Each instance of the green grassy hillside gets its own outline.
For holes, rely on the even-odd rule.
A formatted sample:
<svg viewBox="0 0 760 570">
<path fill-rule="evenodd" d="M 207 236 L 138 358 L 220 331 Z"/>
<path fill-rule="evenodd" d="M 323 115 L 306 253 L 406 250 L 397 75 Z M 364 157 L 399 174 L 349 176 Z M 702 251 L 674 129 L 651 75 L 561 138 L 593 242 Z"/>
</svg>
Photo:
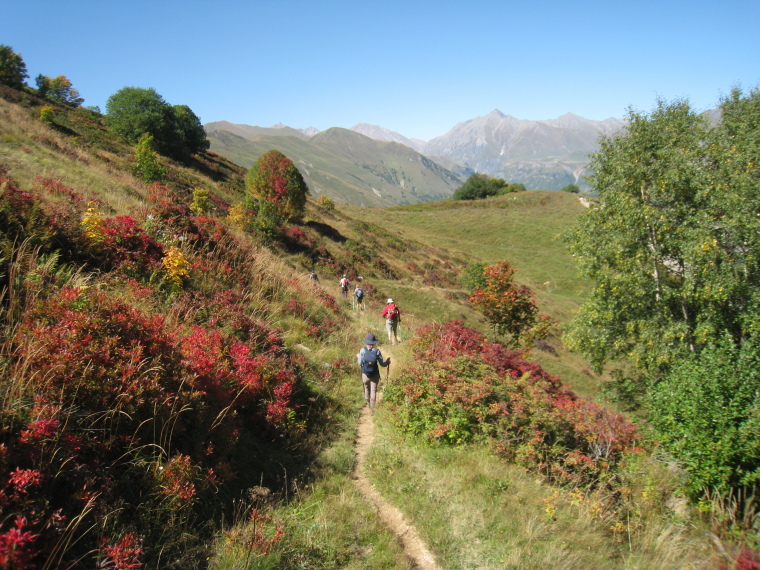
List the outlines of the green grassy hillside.
<svg viewBox="0 0 760 570">
<path fill-rule="evenodd" d="M 338 202 L 355 204 L 359 206 L 384 206 L 417 203 L 449 197 L 463 182 L 458 176 L 409 148 L 397 143 L 380 142 L 347 129 L 331 128 L 306 140 L 300 137 L 253 133 L 237 130 L 234 134 L 224 130 L 210 130 L 211 150 L 245 167 L 249 167 L 268 150 L 280 150 L 295 162 L 315 195 L 323 194 Z"/>
</svg>

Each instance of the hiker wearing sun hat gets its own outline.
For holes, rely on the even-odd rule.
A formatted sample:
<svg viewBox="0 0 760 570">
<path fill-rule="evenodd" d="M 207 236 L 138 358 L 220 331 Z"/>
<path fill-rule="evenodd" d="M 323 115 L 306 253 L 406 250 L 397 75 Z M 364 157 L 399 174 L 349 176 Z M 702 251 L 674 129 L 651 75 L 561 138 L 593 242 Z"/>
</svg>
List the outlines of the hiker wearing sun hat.
<svg viewBox="0 0 760 570">
<path fill-rule="evenodd" d="M 380 380 L 380 375 L 379 366 L 386 367 L 390 365 L 391 357 L 384 361 L 380 350 L 375 346 L 379 341 L 374 333 L 368 333 L 364 341 L 365 346 L 363 346 L 357 355 L 357 360 L 362 372 L 362 381 L 364 388 L 364 393 L 365 399 L 370 409 L 374 407 L 376 397 L 377 387 Z"/>
<path fill-rule="evenodd" d="M 397 334 L 398 326 L 400 319 L 400 311 L 397 305 L 393 301 L 393 299 L 389 298 L 385 307 L 382 313 L 382 317 L 386 319 L 386 329 L 389 341 L 393 346 L 399 342 Z"/>
</svg>

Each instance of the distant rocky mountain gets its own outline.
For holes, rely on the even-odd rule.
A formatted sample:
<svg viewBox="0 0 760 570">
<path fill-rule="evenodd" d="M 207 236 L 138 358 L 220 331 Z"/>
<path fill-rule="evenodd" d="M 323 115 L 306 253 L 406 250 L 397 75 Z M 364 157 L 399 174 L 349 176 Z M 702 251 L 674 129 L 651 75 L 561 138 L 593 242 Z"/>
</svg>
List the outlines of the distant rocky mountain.
<svg viewBox="0 0 760 570">
<path fill-rule="evenodd" d="M 521 120 L 494 109 L 491 113 L 458 124 L 445 134 L 427 142 L 409 138 L 380 126 L 359 123 L 348 129 L 334 128 L 321 132 L 314 128 L 296 129 L 283 125 L 260 127 L 220 121 L 205 124 L 212 150 L 247 168 L 267 150 L 278 148 L 296 162 L 315 193 L 353 204 L 380 206 L 411 203 L 447 197 L 473 173 L 477 172 L 523 184 L 529 189 L 558 190 L 571 183 L 585 190 L 588 186 L 584 179 L 590 154 L 597 150 L 600 136 L 614 133 L 626 124 L 622 119 L 591 120 L 569 113 L 555 119 L 537 121 Z"/>
<path fill-rule="evenodd" d="M 334 200 L 362 206 L 392 206 L 430 201 L 450 197 L 456 189 L 463 184 L 464 179 L 406 145 L 395 142 L 379 141 L 348 129 L 332 128 L 310 136 L 303 132 L 285 127 L 265 128 L 221 122 L 205 124 L 212 151 L 248 168 L 264 153 L 273 149 L 279 150 L 296 163 L 314 196 L 323 194 Z"/>
<path fill-rule="evenodd" d="M 458 124 L 447 133 L 430 141 L 423 147 L 422 152 L 434 160 L 446 160 L 465 165 L 475 171 L 504 179 L 510 182 L 520 182 L 530 189 L 560 189 L 570 183 L 576 184 L 582 188 L 588 187 L 582 177 L 587 174 L 588 155 L 598 150 L 598 142 L 601 135 L 610 135 L 625 125 L 624 120 L 612 118 L 601 121 L 592 121 L 570 113 L 556 119 L 539 121 L 521 120 L 495 110 L 489 114 Z"/>
<path fill-rule="evenodd" d="M 377 140 L 394 140 L 411 147 L 464 178 L 475 172 L 483 173 L 512 182 L 522 182 L 527 188 L 556 190 L 572 183 L 586 190 L 588 186 L 583 177 L 589 173 L 587 167 L 589 154 L 597 151 L 600 136 L 613 134 L 625 124 L 622 119 L 611 118 L 603 121 L 594 121 L 569 113 L 555 119 L 538 121 L 520 120 L 494 109 L 490 114 L 458 124 L 447 133 L 428 142 L 408 139 L 402 135 L 377 126 L 360 123 L 351 128 Z"/>
<path fill-rule="evenodd" d="M 360 133 L 366 136 L 379 141 L 396 142 L 403 144 L 419 152 L 424 154 L 425 141 L 417 139 L 410 139 L 400 134 L 382 127 L 365 123 L 356 123 L 350 130 Z"/>
</svg>

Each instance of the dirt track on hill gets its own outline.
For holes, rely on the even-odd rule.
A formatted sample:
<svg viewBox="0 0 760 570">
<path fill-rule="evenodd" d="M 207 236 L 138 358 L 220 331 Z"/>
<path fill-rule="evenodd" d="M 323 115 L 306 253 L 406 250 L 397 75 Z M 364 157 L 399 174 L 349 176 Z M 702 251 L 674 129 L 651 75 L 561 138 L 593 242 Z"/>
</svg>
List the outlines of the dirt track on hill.
<svg viewBox="0 0 760 570">
<path fill-rule="evenodd" d="M 402 511 L 390 504 L 379 492 L 374 489 L 365 472 L 366 457 L 374 439 L 374 423 L 369 408 L 365 406 L 362 411 L 359 419 L 355 446 L 356 460 L 354 475 L 355 484 L 366 500 L 376 508 L 381 519 L 396 535 L 402 543 L 406 555 L 420 570 L 440 570 L 435 558 L 419 535 L 414 527 L 405 521 Z M 378 394 L 379 401 L 383 394 Z"/>
</svg>

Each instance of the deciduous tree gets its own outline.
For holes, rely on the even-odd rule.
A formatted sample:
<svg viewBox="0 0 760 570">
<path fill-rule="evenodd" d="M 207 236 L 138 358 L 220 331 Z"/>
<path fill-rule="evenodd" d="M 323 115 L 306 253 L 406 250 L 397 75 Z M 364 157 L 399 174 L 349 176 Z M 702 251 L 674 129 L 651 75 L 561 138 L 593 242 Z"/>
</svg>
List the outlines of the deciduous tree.
<svg viewBox="0 0 760 570">
<path fill-rule="evenodd" d="M 62 104 L 77 105 L 81 105 L 85 100 L 79 96 L 79 92 L 72 85 L 71 81 L 65 75 L 60 75 L 54 78 L 48 77 L 41 74 L 36 77 L 36 82 L 38 93 L 41 97 L 45 97 Z"/>
<path fill-rule="evenodd" d="M 492 196 L 524 190 L 524 186 L 511 184 L 500 178 L 493 178 L 485 174 L 477 173 L 469 177 L 465 184 L 456 190 L 452 198 L 455 200 L 470 200 L 481 199 Z"/>
<path fill-rule="evenodd" d="M 618 393 L 628 396 L 647 396 L 652 421 L 663 444 L 690 472 L 690 487 L 695 493 L 708 486 L 723 492 L 735 486 L 756 485 L 760 477 L 760 453 L 756 444 L 760 424 L 757 374 L 760 291 L 760 168 L 757 160 L 760 137 L 760 92 L 753 90 L 747 96 L 737 89 L 721 102 L 721 120 L 712 127 L 684 101 L 660 102 L 650 115 L 630 111 L 626 130 L 603 141 L 591 164 L 594 173 L 590 178 L 600 200 L 583 214 L 568 240 L 584 274 L 596 281 L 595 289 L 572 323 L 565 338 L 569 345 L 584 352 L 598 369 L 611 360 L 627 362 L 626 373 L 617 372 Z"/>
<path fill-rule="evenodd" d="M 265 211 L 280 216 L 285 220 L 294 220 L 299 218 L 303 213 L 306 203 L 306 197 L 309 190 L 301 174 L 291 160 L 278 150 L 271 150 L 260 157 L 247 173 L 246 180 L 246 186 L 251 193 L 260 203 L 259 213 Z"/>
<path fill-rule="evenodd" d="M 160 181 L 165 177 L 165 172 L 159 163 L 153 148 L 153 138 L 150 134 L 146 133 L 140 138 L 136 146 L 136 157 L 135 174 L 142 178 L 147 183 L 151 183 Z"/>
<path fill-rule="evenodd" d="M 760 297 L 760 170 L 756 163 L 760 109 L 760 98 L 755 91 L 747 98 L 736 92 L 722 104 L 724 118 L 720 125 L 712 129 L 686 102 L 660 103 L 650 116 L 630 111 L 625 131 L 603 141 L 591 164 L 594 172 L 590 179 L 600 200 L 583 215 L 569 237 L 570 248 L 585 275 L 597 282 L 592 296 L 582 308 L 566 336 L 569 344 L 585 352 L 598 368 L 608 361 L 628 356 L 637 368 L 657 379 L 675 360 L 694 352 L 727 332 L 739 343 L 757 326 L 756 311 Z"/>
<path fill-rule="evenodd" d="M 174 105 L 173 108 L 177 123 L 177 127 L 182 137 L 184 146 L 186 147 L 188 153 L 192 154 L 209 149 L 210 143 L 200 119 L 187 105 Z"/>
<path fill-rule="evenodd" d="M 709 249 L 705 232 L 710 227 L 709 216 L 704 209 L 709 186 L 704 165 L 704 141 L 707 135 L 707 124 L 684 101 L 670 104 L 660 102 L 651 116 L 629 111 L 627 128 L 621 133 L 602 140 L 599 152 L 592 159 L 590 181 L 599 195 L 599 202 L 582 215 L 569 236 L 570 250 L 578 261 L 582 273 L 596 282 L 594 291 L 573 322 L 566 337 L 569 346 L 582 350 L 598 369 L 610 360 L 628 356 L 640 368 L 651 374 L 666 370 L 669 363 L 695 347 L 700 333 L 700 306 L 705 303 L 703 266 L 695 272 L 695 263 L 710 264 L 705 255 Z"/>
<path fill-rule="evenodd" d="M 21 56 L 13 51 L 11 47 L 0 44 L 0 83 L 16 89 L 21 89 L 24 85 L 24 81 L 28 76 L 26 66 Z"/>
<path fill-rule="evenodd" d="M 471 303 L 479 309 L 498 334 L 507 335 L 514 346 L 525 340 L 532 341 L 545 336 L 548 328 L 548 321 L 540 315 L 534 300 L 532 291 L 524 285 L 518 285 L 514 280 L 515 269 L 505 260 L 494 265 L 484 267 L 482 275 L 483 286 L 477 286 L 469 299 Z"/>
<path fill-rule="evenodd" d="M 697 497 L 707 487 L 726 493 L 733 487 L 756 485 L 760 480 L 760 384 L 760 345 L 753 339 L 738 346 L 728 334 L 715 344 L 711 344 L 699 355 L 692 355 L 676 364 L 671 374 L 652 387 L 648 400 L 651 419 L 662 444 L 681 460 L 690 473 L 688 488 Z"/>
<path fill-rule="evenodd" d="M 148 133 L 153 137 L 156 150 L 161 154 L 182 159 L 209 148 L 209 144 L 199 118 L 185 105 L 170 106 L 153 88 L 126 87 L 109 97 L 106 108 L 106 122 L 116 132 L 127 138 L 131 142 L 136 143 L 144 133 Z"/>
</svg>

